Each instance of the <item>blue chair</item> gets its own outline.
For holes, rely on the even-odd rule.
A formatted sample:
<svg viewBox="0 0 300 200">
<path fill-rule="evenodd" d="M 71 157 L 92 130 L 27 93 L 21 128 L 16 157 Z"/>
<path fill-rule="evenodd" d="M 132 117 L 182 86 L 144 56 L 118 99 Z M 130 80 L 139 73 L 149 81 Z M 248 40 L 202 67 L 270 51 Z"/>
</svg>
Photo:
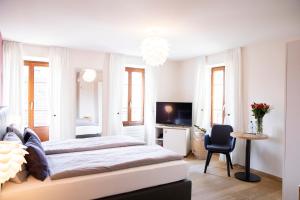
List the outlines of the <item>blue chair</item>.
<svg viewBox="0 0 300 200">
<path fill-rule="evenodd" d="M 206 161 L 205 166 L 204 173 L 206 173 L 209 164 L 213 153 L 217 153 L 224 154 L 226 155 L 227 169 L 227 173 L 230 178 L 230 167 L 233 169 L 232 161 L 231 160 L 230 153 L 234 150 L 236 141 L 236 139 L 229 135 L 232 131 L 233 133 L 233 128 L 229 125 L 213 125 L 211 133 L 211 135 L 205 135 L 205 141 L 204 139 L 205 147 L 205 148 L 208 152 Z"/>
</svg>

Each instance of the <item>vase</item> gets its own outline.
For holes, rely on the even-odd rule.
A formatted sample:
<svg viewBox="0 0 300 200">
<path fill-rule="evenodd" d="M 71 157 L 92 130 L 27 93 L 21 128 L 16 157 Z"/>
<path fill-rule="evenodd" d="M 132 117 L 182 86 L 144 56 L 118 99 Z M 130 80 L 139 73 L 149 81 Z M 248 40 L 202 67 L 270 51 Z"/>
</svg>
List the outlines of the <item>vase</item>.
<svg viewBox="0 0 300 200">
<path fill-rule="evenodd" d="M 256 126 L 257 132 L 258 134 L 262 134 L 263 132 L 263 118 L 257 118 L 256 121 Z"/>
</svg>

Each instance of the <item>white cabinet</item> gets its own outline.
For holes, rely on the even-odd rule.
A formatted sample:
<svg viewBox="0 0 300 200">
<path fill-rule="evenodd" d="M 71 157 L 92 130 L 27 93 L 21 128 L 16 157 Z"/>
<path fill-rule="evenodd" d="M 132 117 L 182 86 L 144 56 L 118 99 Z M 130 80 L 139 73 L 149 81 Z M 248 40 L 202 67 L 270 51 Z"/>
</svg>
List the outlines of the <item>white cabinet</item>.
<svg viewBox="0 0 300 200">
<path fill-rule="evenodd" d="M 159 144 L 165 148 L 184 156 L 187 156 L 190 150 L 190 128 L 180 127 L 170 127 L 158 126 L 160 127 L 156 127 L 157 131 L 157 140 L 157 144 Z"/>
</svg>

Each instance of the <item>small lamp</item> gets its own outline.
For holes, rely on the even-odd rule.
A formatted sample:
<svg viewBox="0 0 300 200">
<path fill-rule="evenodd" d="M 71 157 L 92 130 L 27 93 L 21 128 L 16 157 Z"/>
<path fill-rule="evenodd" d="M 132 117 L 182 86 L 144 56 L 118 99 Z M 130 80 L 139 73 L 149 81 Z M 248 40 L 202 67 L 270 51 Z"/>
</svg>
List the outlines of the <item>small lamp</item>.
<svg viewBox="0 0 300 200">
<path fill-rule="evenodd" d="M 0 141 L 0 185 L 1 183 L 0 189 L 1 191 L 1 188 L 2 184 L 9 180 L 11 178 L 15 177 L 18 172 L 22 169 L 21 167 L 23 163 L 27 163 L 24 157 L 27 153 L 28 154 L 25 150 L 26 147 L 17 143 L 9 141 Z"/>
</svg>

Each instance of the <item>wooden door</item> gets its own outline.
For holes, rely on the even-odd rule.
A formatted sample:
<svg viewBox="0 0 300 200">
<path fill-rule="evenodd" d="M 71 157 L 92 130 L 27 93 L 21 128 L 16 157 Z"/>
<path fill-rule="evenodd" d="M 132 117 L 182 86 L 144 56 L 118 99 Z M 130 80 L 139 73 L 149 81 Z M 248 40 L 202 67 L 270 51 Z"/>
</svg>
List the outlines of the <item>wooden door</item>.
<svg viewBox="0 0 300 200">
<path fill-rule="evenodd" d="M 25 111 L 27 118 L 25 121 L 25 124 L 36 132 L 39 137 L 41 141 L 45 141 L 49 140 L 49 124 L 50 120 L 49 115 L 50 117 L 49 108 L 49 70 L 47 62 L 25 61 L 24 63 L 25 69 L 25 73 L 24 81 L 28 88 L 28 93 L 24 95 L 27 96 L 28 101 L 25 102 Z"/>
</svg>

